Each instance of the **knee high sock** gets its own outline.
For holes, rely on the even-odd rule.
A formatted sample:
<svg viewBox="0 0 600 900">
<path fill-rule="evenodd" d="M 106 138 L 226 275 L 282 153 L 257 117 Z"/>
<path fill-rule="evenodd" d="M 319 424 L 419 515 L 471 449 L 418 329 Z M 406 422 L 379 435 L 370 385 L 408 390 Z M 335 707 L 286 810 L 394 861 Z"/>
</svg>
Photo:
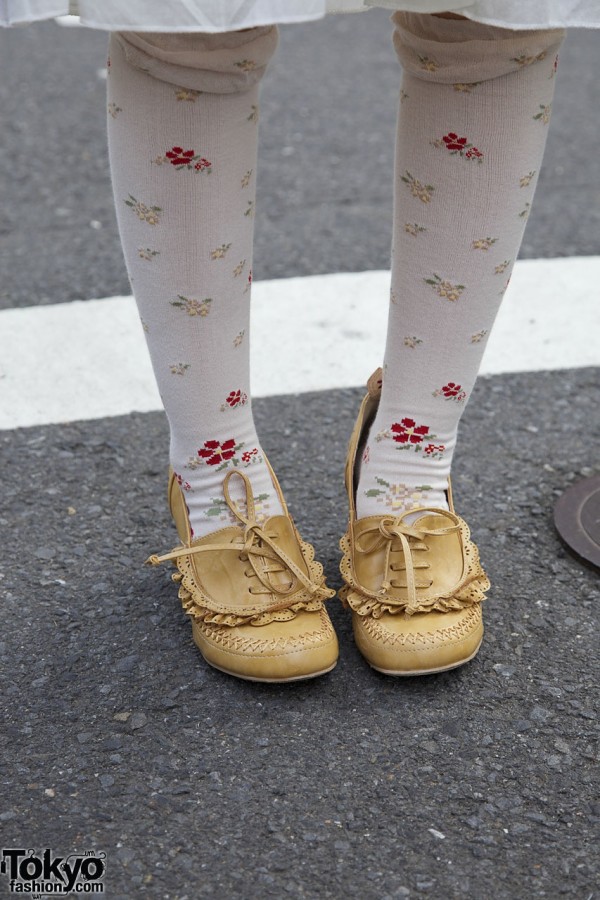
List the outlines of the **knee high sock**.
<svg viewBox="0 0 600 900">
<path fill-rule="evenodd" d="M 471 22 L 410 13 L 396 13 L 394 43 L 404 70 L 400 96 L 395 171 L 395 201 L 391 296 L 381 401 L 363 457 L 357 497 L 358 516 L 402 513 L 420 507 L 447 508 L 446 491 L 459 419 L 471 392 L 489 334 L 517 256 L 542 159 L 550 115 L 558 50 L 563 31 L 516 32 Z"/>
<path fill-rule="evenodd" d="M 126 262 L 171 432 L 170 460 L 185 498 L 195 538 L 232 523 L 221 486 L 227 469 L 238 466 L 250 477 L 259 518 L 282 512 L 255 429 L 251 408 L 249 378 L 249 322 L 257 148 L 258 82 L 278 41 L 275 27 L 221 35 L 140 34 L 118 33 L 111 35 L 108 75 L 108 132 L 110 161 L 118 221 Z"/>
</svg>

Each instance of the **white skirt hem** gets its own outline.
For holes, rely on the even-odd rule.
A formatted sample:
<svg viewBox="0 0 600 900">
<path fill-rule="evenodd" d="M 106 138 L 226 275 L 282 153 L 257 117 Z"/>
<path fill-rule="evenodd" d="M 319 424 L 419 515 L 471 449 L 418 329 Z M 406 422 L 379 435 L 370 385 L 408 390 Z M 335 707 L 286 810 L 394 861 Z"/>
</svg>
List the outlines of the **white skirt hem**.
<svg viewBox="0 0 600 900">
<path fill-rule="evenodd" d="M 456 12 L 475 22 L 515 30 L 533 30 L 553 28 L 600 28 L 600 10 L 598 0 L 528 0 L 527 5 L 520 0 L 247 0 L 242 4 L 237 0 L 78 0 L 0 0 L 0 26 L 19 25 L 79 13 L 81 26 L 98 30 L 185 33 L 217 33 L 267 25 L 309 22 L 317 20 L 329 13 L 359 12 L 375 7 L 425 13 Z"/>
</svg>

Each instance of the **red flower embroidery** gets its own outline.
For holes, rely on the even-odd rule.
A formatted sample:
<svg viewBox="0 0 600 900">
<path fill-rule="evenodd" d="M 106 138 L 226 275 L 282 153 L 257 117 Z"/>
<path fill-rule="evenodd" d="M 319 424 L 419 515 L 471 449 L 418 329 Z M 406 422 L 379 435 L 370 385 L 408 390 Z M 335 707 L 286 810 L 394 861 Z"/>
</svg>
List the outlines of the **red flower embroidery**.
<svg viewBox="0 0 600 900">
<path fill-rule="evenodd" d="M 210 168 L 211 164 L 206 158 L 201 158 L 194 164 L 194 169 L 197 171 L 202 171 L 203 169 Z"/>
<path fill-rule="evenodd" d="M 245 451 L 242 455 L 242 460 L 245 464 L 251 462 L 253 456 L 258 455 L 258 448 L 254 448 L 250 451 Z"/>
<path fill-rule="evenodd" d="M 424 449 L 424 453 L 427 455 L 431 455 L 435 453 L 443 453 L 445 450 L 445 445 L 428 444 Z"/>
<path fill-rule="evenodd" d="M 467 395 L 460 384 L 450 382 L 440 388 L 435 390 L 432 395 L 435 397 L 443 396 L 444 400 L 451 400 L 460 403 L 465 402 Z"/>
<path fill-rule="evenodd" d="M 239 405 L 244 405 L 247 401 L 247 395 L 239 390 L 231 391 L 226 399 L 226 403 L 232 408 L 234 408 Z"/>
<path fill-rule="evenodd" d="M 453 157 L 457 155 L 470 161 L 477 161 L 480 165 L 483 161 L 485 155 L 479 149 L 469 142 L 467 137 L 461 136 L 454 132 L 449 132 L 441 138 L 431 141 L 432 145 L 437 148 L 447 149 Z M 540 119 L 542 115 L 540 112 Z"/>
<path fill-rule="evenodd" d="M 468 139 L 465 137 L 460 137 L 455 133 L 451 132 L 444 136 L 442 140 L 446 145 L 447 149 L 452 150 L 460 150 L 464 149 Z"/>
<path fill-rule="evenodd" d="M 457 396 L 461 391 L 461 385 L 451 382 L 441 388 L 441 390 L 444 396 L 448 398 Z"/>
<path fill-rule="evenodd" d="M 429 433 L 429 427 L 424 425 L 416 426 L 415 421 L 409 418 L 403 418 L 401 422 L 392 424 L 391 429 L 393 433 L 393 439 L 399 443 L 406 443 L 417 444 L 422 442 L 424 437 Z"/>
<path fill-rule="evenodd" d="M 174 476 L 177 482 L 182 488 L 183 490 L 188 491 L 192 490 L 190 483 L 187 481 L 183 481 L 183 477 L 174 471 Z"/>
<path fill-rule="evenodd" d="M 252 270 L 250 270 L 248 276 L 248 283 L 251 284 L 252 282 L 252 278 L 253 278 L 252 274 Z"/>
<path fill-rule="evenodd" d="M 216 440 L 205 441 L 203 449 L 198 450 L 198 455 L 205 460 L 207 465 L 217 465 L 226 460 L 230 459 L 234 456 L 236 443 L 233 438 L 221 443 Z"/>
<path fill-rule="evenodd" d="M 184 151 L 182 147 L 174 146 L 171 150 L 166 152 L 166 156 L 174 166 L 188 164 L 194 156 L 194 150 L 188 150 Z"/>
</svg>

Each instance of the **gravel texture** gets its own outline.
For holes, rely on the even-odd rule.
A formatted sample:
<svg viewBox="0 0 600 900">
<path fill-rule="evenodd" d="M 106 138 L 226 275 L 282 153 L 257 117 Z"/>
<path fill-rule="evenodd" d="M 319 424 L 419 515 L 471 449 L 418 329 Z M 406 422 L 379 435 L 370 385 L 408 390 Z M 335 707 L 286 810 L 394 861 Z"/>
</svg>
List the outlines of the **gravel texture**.
<svg viewBox="0 0 600 900">
<path fill-rule="evenodd" d="M 596 372 L 583 370 L 484 378 L 465 414 L 454 484 L 458 510 L 470 523 L 494 586 L 485 610 L 486 638 L 479 657 L 459 671 L 399 681 L 372 672 L 353 646 L 349 617 L 336 600 L 330 606 L 343 651 L 336 671 L 312 683 L 263 687 L 238 681 L 206 667 L 194 645 L 168 571 L 145 568 L 142 560 L 176 542 L 165 504 L 167 428 L 161 413 L 0 433 L 3 625 L 0 642 L 2 688 L 0 827 L 3 847 L 107 852 L 106 896 L 113 898 L 323 898 L 492 900 L 596 900 L 599 856 L 597 576 L 565 552 L 552 526 L 553 501 L 574 480 L 591 474 L 597 457 L 599 392 Z M 260 278 L 388 267 L 394 122 L 399 76 L 384 11 L 283 29 L 281 51 L 264 86 L 255 276 Z M 129 292 L 112 205 L 105 141 L 105 34 L 47 24 L 0 32 L 2 139 L 0 154 L 0 309 Z M 600 253 L 600 156 L 597 152 L 597 34 L 577 32 L 565 44 L 545 164 L 521 254 L 528 257 Z M 315 544 L 333 586 L 340 587 L 338 541 L 347 524 L 342 479 L 344 453 L 361 393 L 353 390 L 256 401 L 261 434 L 303 535 Z"/>
<path fill-rule="evenodd" d="M 553 501 L 574 480 L 592 473 L 599 393 L 593 370 L 484 378 L 465 414 L 454 485 L 458 510 L 470 524 L 494 587 L 485 607 L 486 637 L 479 657 L 459 671 L 402 681 L 377 674 L 364 662 L 353 645 L 349 617 L 336 600 L 330 604 L 343 655 L 334 673 L 313 682 L 268 687 L 239 681 L 208 668 L 195 648 L 168 571 L 144 568 L 144 557 L 176 542 L 165 504 L 166 424 L 161 413 L 0 433 L 0 453 L 4 482 L 1 498 L 3 625 L 0 647 L 4 701 L 0 739 L 3 771 L 0 813 L 3 845 L 107 853 L 107 897 L 334 898 L 356 896 L 381 900 L 427 896 L 439 900 L 519 900 L 523 898 L 595 898 L 599 860 L 597 576 L 564 551 L 552 526 Z M 345 448 L 361 392 L 350 390 L 256 401 L 259 428 L 302 533 L 316 545 L 332 586 L 339 587 L 337 543 L 347 521 L 341 474 Z"/>
</svg>

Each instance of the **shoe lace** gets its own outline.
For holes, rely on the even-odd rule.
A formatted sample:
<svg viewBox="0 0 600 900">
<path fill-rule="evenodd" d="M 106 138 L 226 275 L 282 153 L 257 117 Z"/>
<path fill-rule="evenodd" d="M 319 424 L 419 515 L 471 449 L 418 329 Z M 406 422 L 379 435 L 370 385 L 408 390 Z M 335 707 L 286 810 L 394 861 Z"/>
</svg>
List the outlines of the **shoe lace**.
<svg viewBox="0 0 600 900">
<path fill-rule="evenodd" d="M 223 483 L 223 491 L 226 503 L 232 513 L 243 527 L 241 539 L 220 543 L 212 543 L 204 545 L 180 546 L 166 554 L 150 556 L 145 563 L 152 565 L 158 565 L 166 561 L 217 550 L 237 550 L 239 559 L 250 564 L 252 570 L 245 573 L 248 577 L 255 576 L 263 587 L 249 588 L 252 594 L 267 594 L 287 598 L 301 586 L 315 598 L 322 597 L 327 600 L 332 594 L 322 583 L 313 582 L 310 578 L 285 552 L 276 542 L 277 535 L 266 531 L 257 519 L 251 482 L 243 472 L 231 471 L 226 476 Z M 231 496 L 229 486 L 232 478 L 236 476 L 242 480 L 245 490 L 245 514 Z M 286 584 L 277 583 L 269 576 L 275 573 L 287 573 L 289 577 Z M 285 608 L 286 603 L 282 603 L 280 608 Z"/>
<path fill-rule="evenodd" d="M 412 526 L 403 520 L 414 511 L 409 511 L 398 517 L 382 517 L 374 527 L 364 531 L 356 541 L 355 546 L 358 553 L 368 554 L 384 549 L 385 555 L 384 579 L 377 593 L 384 595 L 392 588 L 406 588 L 408 596 L 408 604 L 405 611 L 408 616 L 419 610 L 419 602 L 416 589 L 430 588 L 433 580 L 418 580 L 414 570 L 430 569 L 430 565 L 425 559 L 415 559 L 413 553 L 428 552 L 429 548 L 426 542 L 426 537 L 450 534 L 460 530 L 459 519 L 453 512 L 444 511 L 444 517 L 450 519 L 454 524 L 436 528 L 426 528 L 417 524 Z M 403 552 L 404 565 L 389 561 L 391 553 Z M 387 577 L 389 572 L 406 572 L 406 582 Z M 439 510 L 424 508 L 418 512 L 439 514 Z"/>
</svg>

